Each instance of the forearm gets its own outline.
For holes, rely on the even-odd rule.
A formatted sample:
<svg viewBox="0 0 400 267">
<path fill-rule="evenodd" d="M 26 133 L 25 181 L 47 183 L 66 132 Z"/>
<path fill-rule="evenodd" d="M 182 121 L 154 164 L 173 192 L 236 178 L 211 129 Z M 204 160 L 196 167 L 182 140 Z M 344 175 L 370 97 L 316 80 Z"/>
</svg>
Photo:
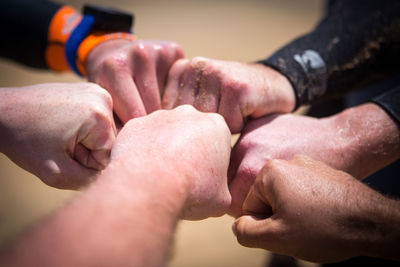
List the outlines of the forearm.
<svg viewBox="0 0 400 267">
<path fill-rule="evenodd" d="M 12 146 L 12 142 L 10 138 L 10 134 L 9 123 L 16 111 L 20 110 L 19 106 L 14 105 L 18 98 L 17 93 L 19 88 L 0 88 L 0 153 L 5 153 L 7 156 L 10 151 L 10 146 Z"/>
<path fill-rule="evenodd" d="M 364 185 L 357 187 L 353 192 L 348 191 L 349 196 L 348 203 L 350 203 L 347 216 L 343 217 L 339 224 L 341 230 L 339 234 L 346 239 L 343 245 L 349 244 L 349 250 L 355 251 L 353 255 L 374 257 L 400 260 L 400 256 L 398 252 L 400 241 L 400 231 L 398 227 L 400 223 L 400 201 L 387 198 Z"/>
<path fill-rule="evenodd" d="M 78 197 L 61 210 L 34 229 L 14 246 L 3 254 L 2 263 L 8 266 L 24 266 L 28 265 L 47 266 L 161 266 L 166 262 L 169 246 L 172 241 L 172 235 L 177 223 L 186 196 L 185 186 L 179 185 L 179 181 L 167 173 L 160 170 L 148 170 L 122 164 L 111 164 L 101 175 L 95 183 Z"/>
<path fill-rule="evenodd" d="M 328 122 L 336 133 L 337 138 L 335 152 L 340 158 L 342 169 L 350 173 L 358 179 L 362 179 L 391 163 L 400 158 L 400 130 L 399 126 L 390 115 L 377 105 L 372 103 L 369 103 L 348 109 L 338 114 L 323 120 Z"/>
</svg>

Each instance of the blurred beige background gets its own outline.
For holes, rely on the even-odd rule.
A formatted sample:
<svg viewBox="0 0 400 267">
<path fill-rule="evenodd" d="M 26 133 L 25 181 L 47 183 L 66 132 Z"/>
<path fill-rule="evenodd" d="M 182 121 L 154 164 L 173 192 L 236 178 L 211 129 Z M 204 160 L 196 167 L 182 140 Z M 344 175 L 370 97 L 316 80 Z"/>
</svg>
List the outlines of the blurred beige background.
<svg viewBox="0 0 400 267">
<path fill-rule="evenodd" d="M 220 59 L 250 62 L 267 56 L 277 49 L 297 36 L 310 30 L 320 18 L 323 10 L 323 2 L 316 0 L 305 0 L 301 1 L 291 0 L 270 1 L 254 0 L 245 1 L 233 0 L 133 0 L 127 1 L 117 0 L 109 1 L 105 0 L 69 1 L 63 1 L 78 8 L 85 2 L 106 5 L 124 9 L 135 13 L 135 33 L 143 39 L 175 40 L 183 45 L 186 57 L 202 56 Z M 266 252 L 258 249 L 250 249 L 239 246 L 231 231 L 232 217 L 225 216 L 197 222 L 181 222 L 177 233 L 173 258 L 168 266 L 263 266 L 266 260 Z M 46 186 L 35 177 L 17 167 L 4 156 L 0 154 L 0 247 L 4 245 L 19 233 L 39 220 L 73 196 L 74 192 L 58 190 Z M 81 80 L 72 74 L 57 74 L 30 69 L 0 58 L 0 87 L 17 86 L 47 82 L 73 82 Z M 301 265 L 312 265 L 302 261 Z"/>
</svg>

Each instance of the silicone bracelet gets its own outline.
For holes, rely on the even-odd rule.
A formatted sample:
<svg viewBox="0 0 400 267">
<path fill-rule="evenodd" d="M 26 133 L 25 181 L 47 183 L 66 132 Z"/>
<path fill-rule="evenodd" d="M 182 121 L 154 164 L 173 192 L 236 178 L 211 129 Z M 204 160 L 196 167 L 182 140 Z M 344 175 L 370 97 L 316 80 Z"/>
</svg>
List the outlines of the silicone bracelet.
<svg viewBox="0 0 400 267">
<path fill-rule="evenodd" d="M 77 67 L 80 73 L 84 76 L 86 76 L 86 60 L 88 55 L 92 50 L 94 48 L 101 43 L 109 40 L 120 39 L 126 39 L 131 41 L 135 41 L 136 39 L 135 35 L 128 33 L 124 32 L 110 33 L 98 32 L 90 34 L 81 42 L 77 51 L 77 57 L 76 61 Z"/>
<path fill-rule="evenodd" d="M 69 66 L 71 70 L 72 70 L 80 76 L 82 76 L 76 64 L 76 54 L 80 44 L 85 38 L 89 33 L 95 21 L 94 17 L 90 15 L 85 15 L 82 19 L 80 23 L 78 24 L 70 35 L 66 43 L 65 48 L 65 55 Z"/>
</svg>

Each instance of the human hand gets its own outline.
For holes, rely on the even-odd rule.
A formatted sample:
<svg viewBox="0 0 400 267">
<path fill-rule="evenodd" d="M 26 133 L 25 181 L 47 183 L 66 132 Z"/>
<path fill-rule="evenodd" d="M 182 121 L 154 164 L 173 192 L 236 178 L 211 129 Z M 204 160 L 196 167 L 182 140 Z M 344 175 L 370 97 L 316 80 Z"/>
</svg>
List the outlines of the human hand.
<svg viewBox="0 0 400 267">
<path fill-rule="evenodd" d="M 161 110 L 144 117 L 131 120 L 124 126 L 118 136 L 111 154 L 111 163 L 125 162 L 133 169 L 149 171 L 145 175 L 146 181 L 150 183 L 150 189 L 165 182 L 171 185 L 182 187 L 182 192 L 187 195 L 182 215 L 183 219 L 202 219 L 212 216 L 220 216 L 225 214 L 230 204 L 230 196 L 227 184 L 227 170 L 229 162 L 230 148 L 230 132 L 222 118 L 217 114 L 207 114 L 199 112 L 190 106 L 182 106 L 170 111 Z M 154 173 L 157 173 L 158 180 L 154 180 Z"/>
<path fill-rule="evenodd" d="M 75 189 L 88 183 L 106 166 L 109 160 L 109 154 L 116 135 L 116 129 L 113 121 L 111 97 L 105 90 L 94 84 L 88 83 L 81 83 L 69 84 L 58 83 L 54 84 L 42 84 L 16 88 L 0 88 L 0 135 L 2 141 L 0 145 L 1 151 L 18 165 L 37 176 L 45 183 L 54 187 L 68 189 Z"/>
<path fill-rule="evenodd" d="M 170 108 L 185 104 L 191 104 L 199 110 L 205 112 L 213 112 L 221 114 L 225 119 L 231 131 L 235 133 L 241 130 L 247 118 L 257 118 L 270 113 L 281 112 L 283 113 L 292 111 L 295 105 L 295 97 L 294 92 L 290 83 L 285 77 L 276 71 L 261 64 L 246 64 L 237 62 L 217 60 L 198 57 L 191 60 L 183 59 L 176 62 L 171 69 L 169 74 L 168 81 L 163 97 L 162 104 L 164 108 Z"/>
<path fill-rule="evenodd" d="M 360 256 L 367 256 L 393 258 L 398 258 L 398 250 L 399 232 L 396 226 L 400 218 L 400 203 L 386 198 L 349 175 L 341 171 L 335 170 L 326 165 L 305 156 L 296 156 L 289 161 L 279 160 L 272 160 L 268 162 L 259 174 L 243 205 L 243 216 L 238 218 L 233 225 L 233 230 L 240 244 L 249 247 L 257 247 L 266 249 L 276 253 L 289 255 L 305 260 L 324 263 L 344 260 L 351 257 Z"/>
<path fill-rule="evenodd" d="M 183 57 L 183 51 L 179 44 L 173 42 L 153 41 L 133 41 L 121 39 L 116 39 L 105 42 L 98 45 L 88 55 L 86 66 L 88 80 L 98 84 L 105 88 L 112 96 L 115 111 L 120 120 L 124 123 L 133 118 L 145 115 L 153 111 L 161 108 L 161 95 L 163 94 L 169 69 L 176 60 Z"/>
<path fill-rule="evenodd" d="M 345 169 L 346 162 L 342 155 L 335 157 L 340 149 L 340 145 L 331 126 L 328 121 L 309 117 L 290 114 L 274 115 L 268 116 L 255 120 L 249 122 L 243 131 L 241 137 L 232 151 L 231 160 L 228 175 L 230 181 L 229 188 L 232 195 L 232 204 L 230 212 L 235 217 L 240 215 L 243 202 L 258 173 L 267 162 L 272 159 L 289 159 L 296 154 L 302 153 L 319 160 L 324 161 L 330 165 L 339 169 Z"/>
<path fill-rule="evenodd" d="M 247 124 L 238 142 L 232 151 L 231 161 L 228 173 L 230 191 L 232 195 L 232 205 L 229 213 L 239 217 L 242 204 L 257 174 L 269 159 L 288 159 L 297 154 L 303 154 L 323 162 L 332 167 L 346 172 L 359 179 L 364 178 L 397 159 L 400 155 L 400 133 L 394 121 L 377 105 L 370 103 L 348 109 L 331 117 L 320 119 L 289 114 L 269 116 L 252 121 Z"/>
</svg>

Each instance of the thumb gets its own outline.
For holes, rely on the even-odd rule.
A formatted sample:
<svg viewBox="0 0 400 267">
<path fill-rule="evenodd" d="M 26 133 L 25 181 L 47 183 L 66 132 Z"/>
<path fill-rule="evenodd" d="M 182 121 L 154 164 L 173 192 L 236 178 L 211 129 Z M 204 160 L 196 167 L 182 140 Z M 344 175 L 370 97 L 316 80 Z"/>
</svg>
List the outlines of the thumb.
<svg viewBox="0 0 400 267">
<path fill-rule="evenodd" d="M 111 149 L 115 140 L 116 136 L 116 128 L 114 123 L 112 119 L 108 119 L 107 117 L 105 117 L 96 120 L 95 124 L 91 127 L 87 128 L 86 134 L 82 134 L 83 138 L 78 138 L 78 142 L 75 147 L 74 152 L 74 159 L 84 166 L 90 168 L 97 170 L 101 170 L 105 168 L 109 161 Z"/>
<path fill-rule="evenodd" d="M 268 250 L 273 250 L 275 244 L 279 239 L 279 234 L 281 227 L 279 220 L 275 220 L 272 216 L 266 219 L 260 219 L 254 216 L 250 215 L 245 215 L 240 217 L 236 220 L 232 226 L 233 233 L 236 235 L 238 242 L 242 245 L 246 247 L 261 248 Z"/>
</svg>

